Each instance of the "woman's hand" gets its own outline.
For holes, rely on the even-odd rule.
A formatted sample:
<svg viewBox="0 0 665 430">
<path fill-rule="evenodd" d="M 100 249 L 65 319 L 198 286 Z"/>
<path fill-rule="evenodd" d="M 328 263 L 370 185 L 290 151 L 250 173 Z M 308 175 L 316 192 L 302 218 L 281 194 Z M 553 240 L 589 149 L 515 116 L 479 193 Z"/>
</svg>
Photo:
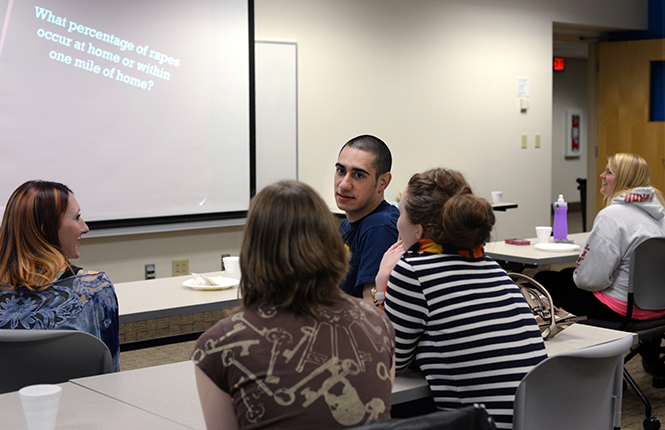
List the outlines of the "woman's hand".
<svg viewBox="0 0 665 430">
<path fill-rule="evenodd" d="M 403 241 L 400 239 L 385 252 L 380 264 L 379 270 L 375 279 L 376 287 L 378 291 L 383 291 L 387 285 L 390 274 L 405 251 L 403 247 Z"/>
</svg>

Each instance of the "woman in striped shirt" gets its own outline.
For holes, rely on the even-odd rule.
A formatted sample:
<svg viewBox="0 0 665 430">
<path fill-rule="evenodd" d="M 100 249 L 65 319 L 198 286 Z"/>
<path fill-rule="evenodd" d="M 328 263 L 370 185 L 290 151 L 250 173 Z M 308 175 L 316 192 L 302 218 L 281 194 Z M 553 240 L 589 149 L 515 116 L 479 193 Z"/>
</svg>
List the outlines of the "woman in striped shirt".
<svg viewBox="0 0 665 430">
<path fill-rule="evenodd" d="M 398 370 L 406 368 L 414 361 L 429 383 L 437 409 L 457 408 L 476 403 L 483 404 L 495 420 L 497 428 L 512 429 L 512 415 L 515 392 L 524 375 L 547 356 L 542 337 L 531 312 L 521 293 L 501 267 L 484 253 L 484 244 L 489 238 L 495 219 L 491 206 L 486 200 L 474 196 L 468 184 L 459 172 L 438 168 L 414 175 L 410 180 L 399 205 L 400 215 L 397 225 L 401 240 L 387 251 L 376 279 L 377 285 L 387 285 L 385 309 L 396 330 L 396 365 Z"/>
</svg>

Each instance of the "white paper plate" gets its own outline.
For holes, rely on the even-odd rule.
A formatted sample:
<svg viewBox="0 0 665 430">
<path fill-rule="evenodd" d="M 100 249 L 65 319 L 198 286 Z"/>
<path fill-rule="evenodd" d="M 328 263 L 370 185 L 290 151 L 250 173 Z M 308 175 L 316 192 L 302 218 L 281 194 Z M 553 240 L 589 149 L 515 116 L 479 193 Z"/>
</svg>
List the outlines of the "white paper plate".
<svg viewBox="0 0 665 430">
<path fill-rule="evenodd" d="M 203 291 L 222 290 L 234 287 L 239 285 L 239 281 L 236 279 L 218 276 L 209 278 L 219 285 L 199 285 L 196 278 L 189 279 L 181 284 L 185 287 L 190 289 Z"/>
<path fill-rule="evenodd" d="M 537 243 L 534 248 L 545 251 L 558 252 L 569 252 L 576 251 L 580 250 L 580 245 L 575 244 L 561 243 Z"/>
</svg>

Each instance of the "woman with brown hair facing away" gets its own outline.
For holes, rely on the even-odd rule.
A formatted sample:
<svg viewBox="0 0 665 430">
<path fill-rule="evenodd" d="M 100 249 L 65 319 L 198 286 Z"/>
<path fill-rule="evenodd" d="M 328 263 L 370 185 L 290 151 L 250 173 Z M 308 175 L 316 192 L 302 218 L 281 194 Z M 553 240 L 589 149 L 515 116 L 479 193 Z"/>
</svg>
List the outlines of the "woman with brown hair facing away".
<svg viewBox="0 0 665 430">
<path fill-rule="evenodd" d="M 324 202 L 310 186 L 294 181 L 282 181 L 265 188 L 255 196 L 251 203 L 240 252 L 242 307 L 237 313 L 220 321 L 200 337 L 192 354 L 195 363 L 198 389 L 208 429 L 246 429 L 287 428 L 291 429 L 336 428 L 359 426 L 372 419 L 390 417 L 390 403 L 394 369 L 394 330 L 386 316 L 369 303 L 346 295 L 338 286 L 348 270 L 348 253 L 338 232 L 337 223 Z"/>
<path fill-rule="evenodd" d="M 0 228 L 0 329 L 67 329 L 87 332 L 103 340 L 111 352 L 114 371 L 119 371 L 118 305 L 113 284 L 104 272 L 90 272 L 72 265 L 69 260 L 79 258 L 79 239 L 90 230 L 81 217 L 79 205 L 71 190 L 61 183 L 44 181 L 28 181 L 15 190 L 7 203 Z"/>
<path fill-rule="evenodd" d="M 412 176 L 399 204 L 400 216 L 397 225 L 401 240 L 386 253 L 376 280 L 377 285 L 387 285 L 385 309 L 396 330 L 396 366 L 399 371 L 415 361 L 430 385 L 436 407 L 440 409 L 452 409 L 482 403 L 500 429 L 512 428 L 513 403 L 516 390 L 524 375 L 547 356 L 542 336 L 531 311 L 522 294 L 503 269 L 484 253 L 484 244 L 489 238 L 495 219 L 491 206 L 486 200 L 476 197 L 462 175 L 456 171 L 439 168 Z"/>
</svg>

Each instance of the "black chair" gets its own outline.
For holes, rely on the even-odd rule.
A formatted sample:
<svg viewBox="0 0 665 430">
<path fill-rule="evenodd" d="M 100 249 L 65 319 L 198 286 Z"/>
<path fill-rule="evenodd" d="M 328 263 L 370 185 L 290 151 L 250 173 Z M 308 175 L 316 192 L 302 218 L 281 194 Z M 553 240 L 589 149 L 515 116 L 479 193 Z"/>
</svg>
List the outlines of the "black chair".
<svg viewBox="0 0 665 430">
<path fill-rule="evenodd" d="M 624 362 L 627 362 L 637 355 L 645 345 L 645 341 L 653 339 L 662 340 L 665 330 L 665 318 L 645 321 L 632 319 L 633 305 L 645 310 L 656 310 L 665 309 L 665 237 L 649 238 L 637 247 L 631 258 L 630 269 L 628 302 L 628 314 L 622 322 L 616 322 L 588 319 L 579 323 L 636 333 L 639 339 L 638 345 L 631 350 L 626 356 Z M 658 418 L 652 416 L 651 404 L 629 373 L 624 368 L 624 379 L 637 394 L 645 407 L 645 419 L 643 423 L 645 430 L 657 430 L 661 427 Z M 654 386 L 663 385 L 662 377 L 654 377 Z M 665 357 L 661 357 L 659 363 L 662 364 Z"/>
<path fill-rule="evenodd" d="M 0 393 L 16 391 L 25 386 L 36 384 L 55 384 L 69 381 L 71 379 L 112 372 L 112 358 L 109 349 L 100 339 L 86 332 L 70 330 L 17 330 L 2 329 L 0 333 Z"/>
<path fill-rule="evenodd" d="M 586 211 L 587 189 L 587 178 L 577 178 L 576 181 L 578 185 L 577 189 L 580 190 L 580 200 L 582 216 L 582 222 L 583 232 L 586 232 Z"/>
<path fill-rule="evenodd" d="M 458 409 L 433 412 L 425 415 L 408 418 L 381 419 L 373 421 L 363 426 L 350 429 L 348 430 L 462 430 L 496 430 L 495 422 L 483 407 L 475 405 Z"/>
</svg>

